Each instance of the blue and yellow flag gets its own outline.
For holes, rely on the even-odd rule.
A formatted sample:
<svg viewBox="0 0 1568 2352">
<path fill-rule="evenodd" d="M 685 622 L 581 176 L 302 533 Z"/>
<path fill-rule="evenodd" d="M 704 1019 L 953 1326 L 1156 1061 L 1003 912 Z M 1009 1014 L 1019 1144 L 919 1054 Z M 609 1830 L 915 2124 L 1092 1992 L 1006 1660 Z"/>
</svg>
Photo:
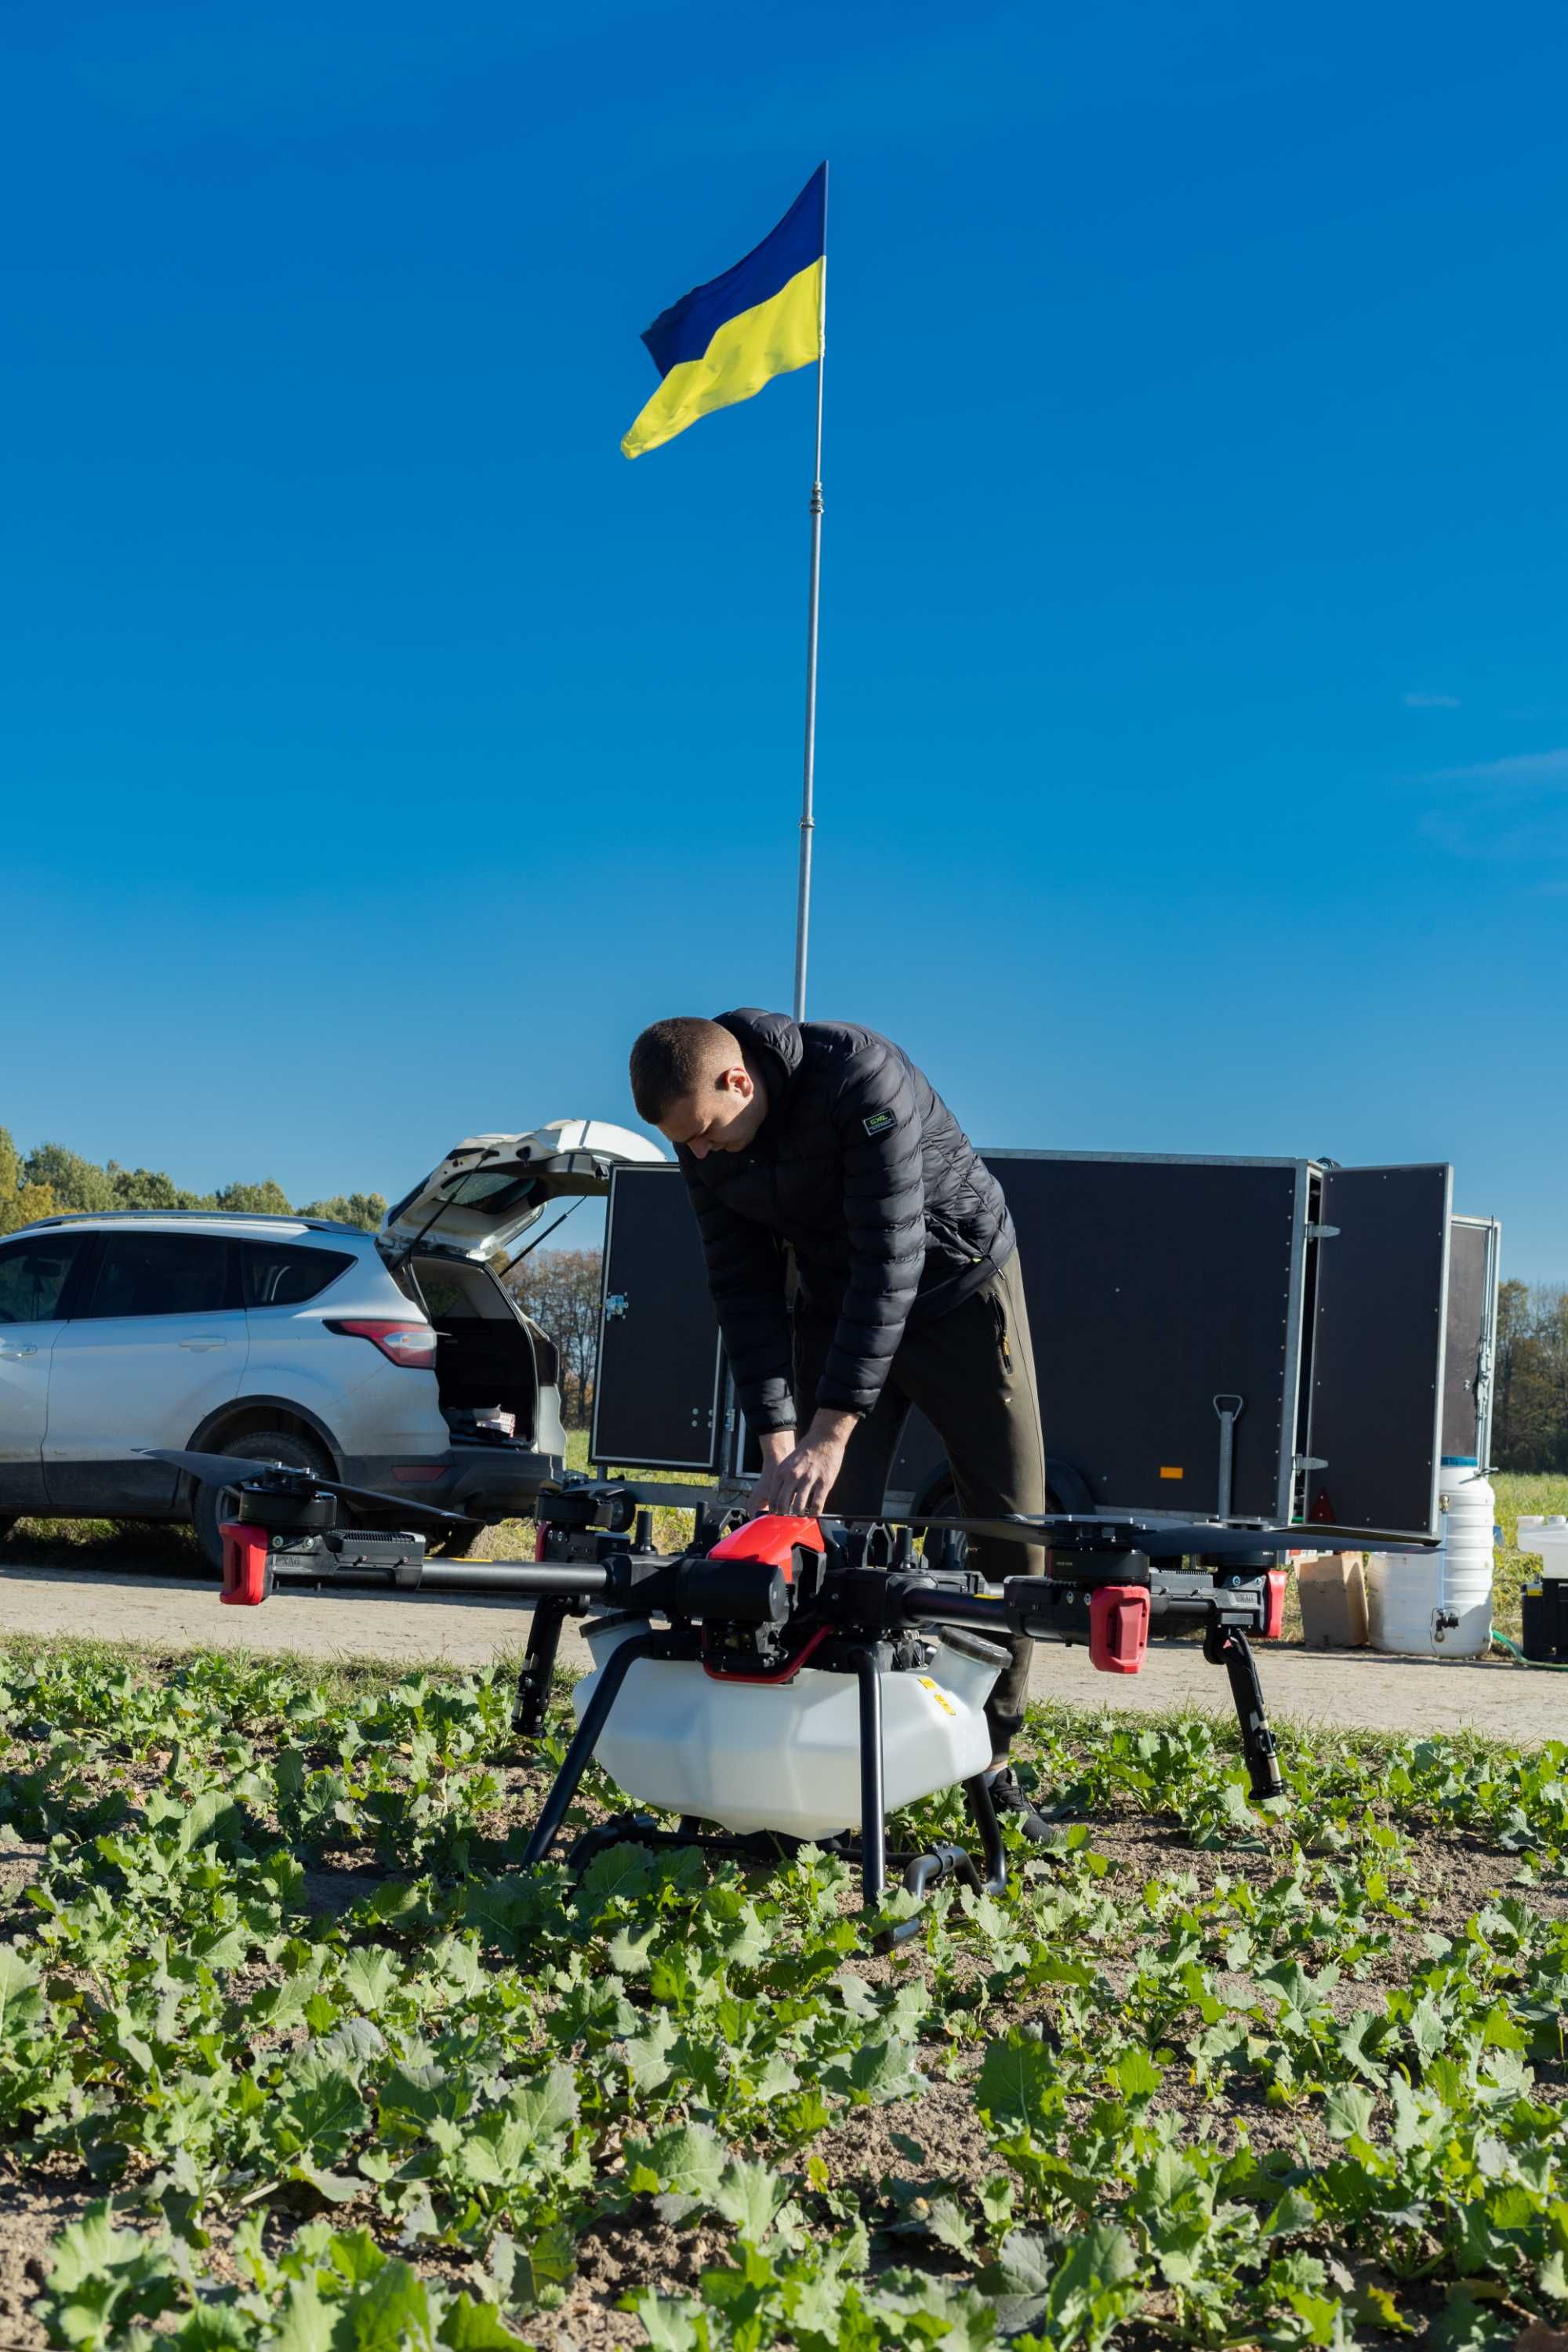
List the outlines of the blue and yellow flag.
<svg viewBox="0 0 1568 2352">
<path fill-rule="evenodd" d="M 750 398 L 774 376 L 817 362 L 823 351 L 826 163 L 819 168 L 781 222 L 753 251 L 722 276 L 690 291 L 658 317 L 642 336 L 663 381 L 620 444 L 628 459 L 664 444 L 709 412 Z"/>
</svg>

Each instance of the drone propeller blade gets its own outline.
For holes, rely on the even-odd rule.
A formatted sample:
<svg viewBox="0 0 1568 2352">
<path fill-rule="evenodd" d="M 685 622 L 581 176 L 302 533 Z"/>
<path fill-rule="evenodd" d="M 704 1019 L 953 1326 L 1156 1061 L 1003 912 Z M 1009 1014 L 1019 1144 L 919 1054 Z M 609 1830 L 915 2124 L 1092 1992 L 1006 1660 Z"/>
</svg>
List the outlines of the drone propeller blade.
<svg viewBox="0 0 1568 2352">
<path fill-rule="evenodd" d="M 201 1483 L 227 1485 L 252 1478 L 269 1469 L 291 1470 L 301 1478 L 310 1474 L 298 1470 L 297 1465 L 283 1465 L 273 1460 L 171 1449 L 140 1449 L 154 1459 L 163 1462 Z"/>
<path fill-rule="evenodd" d="M 1049 1539 L 1055 1523 L 1053 1519 L 1019 1516 L 966 1517 L 960 1515 L 941 1515 L 912 1519 L 911 1524 L 926 1532 L 957 1532 L 981 1539 L 1037 1546 Z M 853 1525 L 887 1524 L 872 1517 L 857 1516 L 843 1522 Z"/>
<path fill-rule="evenodd" d="M 472 1526 L 472 1516 L 455 1512 L 412 1497 L 374 1492 L 336 1483 L 317 1481 L 318 1486 L 343 1499 L 373 1506 L 383 1511 L 393 1510 L 400 1520 L 410 1514 L 450 1526 L 468 1527 Z"/>
<path fill-rule="evenodd" d="M 256 1458 L 168 1449 L 140 1449 L 151 1457 L 171 1465 L 199 1483 L 229 1486 L 254 1479 L 268 1471 L 281 1471 L 308 1483 L 312 1491 L 328 1493 L 345 1500 L 374 1506 L 378 1509 L 456 1526 L 471 1524 L 467 1517 L 412 1497 L 364 1490 L 319 1476 L 314 1473 L 293 1465 Z"/>
<path fill-rule="evenodd" d="M 1405 1532 L 1346 1528 L 1315 1524 L 1258 1529 L 1233 1527 L 1069 1514 L 1054 1514 L 1033 1517 L 941 1515 L 912 1518 L 910 1523 L 928 1531 L 963 1533 L 981 1540 L 1035 1545 L 1053 1540 L 1067 1549 L 1075 1533 L 1089 1537 L 1095 1549 L 1136 1550 L 1155 1559 L 1204 1555 L 1216 1559 L 1292 1550 L 1363 1550 L 1421 1552 L 1434 1549 L 1436 1539 Z M 851 1525 L 884 1524 L 873 1515 L 832 1515 Z"/>
</svg>

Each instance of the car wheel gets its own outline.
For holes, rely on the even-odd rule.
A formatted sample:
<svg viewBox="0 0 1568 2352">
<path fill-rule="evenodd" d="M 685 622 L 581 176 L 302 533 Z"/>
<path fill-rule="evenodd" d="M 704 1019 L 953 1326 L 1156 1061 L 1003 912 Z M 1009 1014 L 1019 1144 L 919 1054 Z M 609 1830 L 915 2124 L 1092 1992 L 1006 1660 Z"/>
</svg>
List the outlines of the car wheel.
<svg viewBox="0 0 1568 2352">
<path fill-rule="evenodd" d="M 251 1431 L 234 1440 L 218 1438 L 210 1449 L 260 1462 L 274 1461 L 330 1479 L 334 1472 L 323 1448 L 289 1432 L 276 1430 Z M 193 1488 L 190 1508 L 192 1524 L 204 1556 L 215 1570 L 221 1569 L 223 1547 L 220 1528 L 226 1514 L 226 1499 L 233 1489 L 202 1483 Z"/>
</svg>

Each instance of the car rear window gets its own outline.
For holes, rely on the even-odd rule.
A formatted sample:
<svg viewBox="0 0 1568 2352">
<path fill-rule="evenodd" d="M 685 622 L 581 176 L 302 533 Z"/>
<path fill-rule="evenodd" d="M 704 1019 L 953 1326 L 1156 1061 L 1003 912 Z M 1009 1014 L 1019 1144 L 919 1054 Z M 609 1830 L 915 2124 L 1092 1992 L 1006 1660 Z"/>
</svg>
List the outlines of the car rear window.
<svg viewBox="0 0 1568 2352">
<path fill-rule="evenodd" d="M 155 1232 L 110 1232 L 104 1236 L 101 1259 L 90 1300 L 82 1311 L 86 1318 L 207 1314 L 238 1304 L 231 1290 L 227 1241 L 218 1237 Z"/>
<path fill-rule="evenodd" d="M 536 1175 L 521 1176 L 501 1171 L 477 1171 L 465 1177 L 447 1197 L 453 1205 L 480 1207 L 500 1215 L 531 1204 L 542 1193 L 542 1181 Z"/>
<path fill-rule="evenodd" d="M 349 1253 L 279 1243 L 247 1241 L 238 1244 L 243 1269 L 245 1304 L 249 1307 L 294 1306 L 314 1298 L 356 1262 Z"/>
</svg>

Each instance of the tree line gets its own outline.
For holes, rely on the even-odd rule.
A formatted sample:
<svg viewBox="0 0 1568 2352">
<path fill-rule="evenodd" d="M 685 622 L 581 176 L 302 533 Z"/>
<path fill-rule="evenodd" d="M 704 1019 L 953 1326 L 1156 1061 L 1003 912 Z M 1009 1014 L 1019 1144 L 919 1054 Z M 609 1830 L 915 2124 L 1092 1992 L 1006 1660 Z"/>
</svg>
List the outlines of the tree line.
<svg viewBox="0 0 1568 2352">
<path fill-rule="evenodd" d="M 165 1171 L 127 1168 L 111 1160 L 100 1167 L 58 1143 L 44 1143 L 24 1156 L 6 1129 L 0 1127 L 0 1235 L 42 1218 L 66 1213 L 111 1213 L 131 1210 L 212 1210 L 255 1213 L 321 1216 L 370 1230 L 378 1228 L 386 1213 L 386 1201 L 377 1192 L 356 1192 L 295 1205 L 274 1180 L 233 1183 L 203 1194 L 181 1187 Z"/>
<path fill-rule="evenodd" d="M 1568 1288 L 1507 1280 L 1500 1287 L 1491 1454 L 1496 1466 L 1514 1471 L 1568 1471 Z"/>
</svg>

